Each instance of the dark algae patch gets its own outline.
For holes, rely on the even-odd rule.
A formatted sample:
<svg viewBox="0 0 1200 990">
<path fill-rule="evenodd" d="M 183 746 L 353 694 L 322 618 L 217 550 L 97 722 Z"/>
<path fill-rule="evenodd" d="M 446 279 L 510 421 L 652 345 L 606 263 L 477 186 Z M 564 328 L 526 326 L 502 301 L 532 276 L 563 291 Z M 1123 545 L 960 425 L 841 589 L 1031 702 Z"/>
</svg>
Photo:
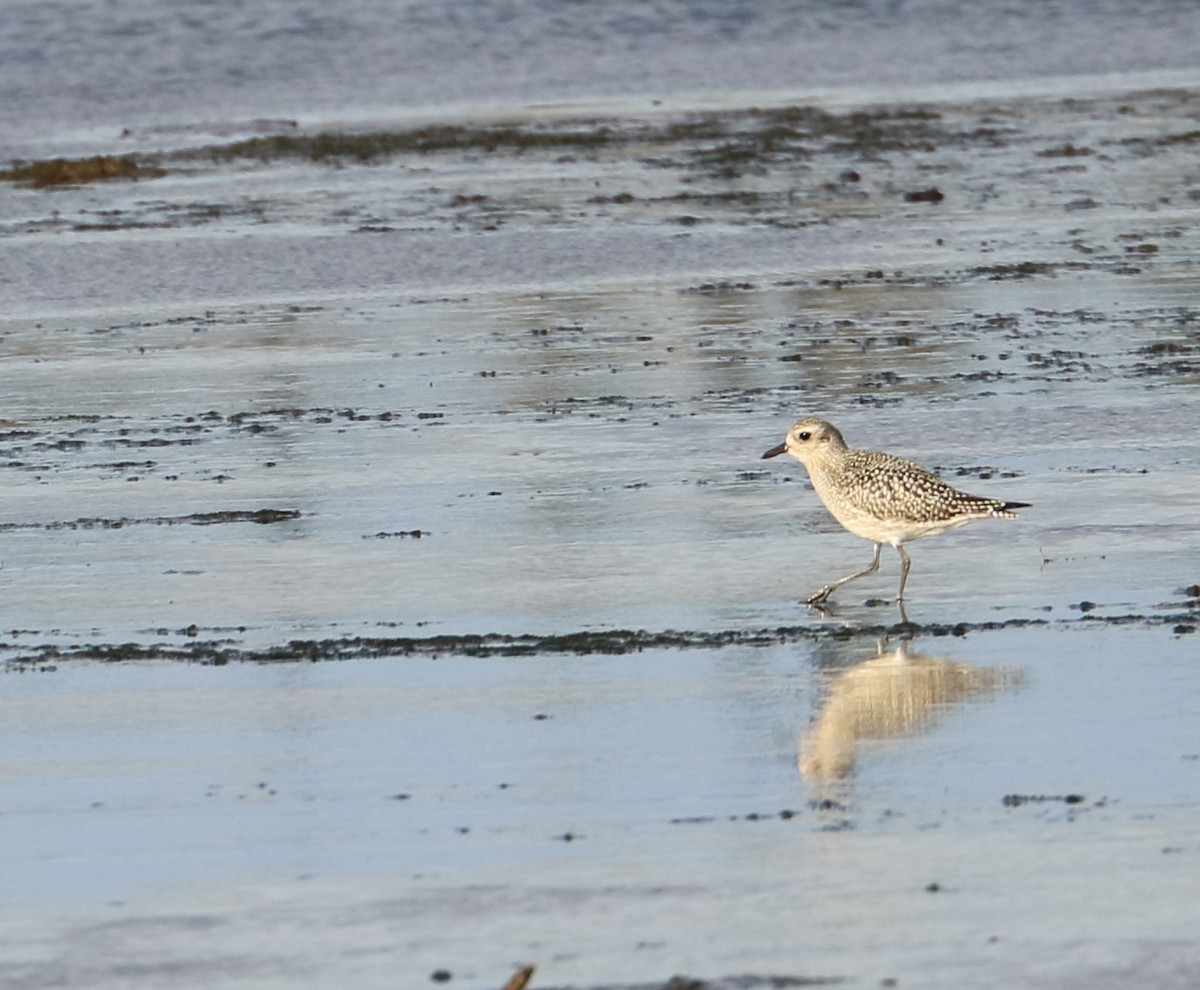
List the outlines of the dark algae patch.
<svg viewBox="0 0 1200 990">
<path fill-rule="evenodd" d="M 19 651 L 13 643 L 0 645 L 12 652 L 6 668 L 28 670 L 59 661 L 174 661 L 203 664 L 324 662 L 382 658 L 432 659 L 462 657 L 505 659 L 550 656 L 626 655 L 651 650 L 715 650 L 730 647 L 767 647 L 803 642 L 962 637 L 982 633 L 1040 627 L 1083 628 L 1097 625 L 1176 629 L 1182 623 L 1195 622 L 1195 612 L 1166 610 L 1196 605 L 1193 599 L 1180 606 L 1165 606 L 1162 614 L 1097 615 L 1092 612 L 1056 620 L 1023 617 L 979 622 L 935 623 L 814 624 L 726 630 L 587 630 L 547 635 L 494 633 L 421 636 L 352 636 L 318 639 L 296 639 L 264 648 L 243 648 L 230 638 L 199 640 L 200 627 L 192 626 L 181 632 L 189 641 L 184 643 L 87 644 L 76 647 L 42 646 Z M 274 522 L 274 517 L 242 512 L 233 518 L 215 519 L 204 516 L 177 517 L 174 523 L 209 524 L 220 521 Z M 21 636 L 36 636 L 37 631 L 25 630 Z M 282 511 L 280 519 L 298 517 Z"/>
<path fill-rule="evenodd" d="M 1006 807 L 1019 807 L 1025 804 L 1032 803 L 1059 802 L 1069 805 L 1079 804 L 1085 802 L 1085 798 L 1082 794 L 1073 793 L 1062 795 L 1032 795 L 1012 793 L 1004 795 L 1001 802 Z"/>
<path fill-rule="evenodd" d="M 181 153 L 180 157 L 198 157 L 204 154 L 216 161 L 246 158 L 268 161 L 283 158 L 300 158 L 318 162 L 345 159 L 367 162 L 403 154 L 429 154 L 447 151 L 495 151 L 501 148 L 517 151 L 536 148 L 581 148 L 601 146 L 610 140 L 611 132 L 604 126 L 559 131 L 526 126 L 471 127 L 441 125 L 412 130 L 361 133 L 323 132 L 311 135 L 277 135 L 253 138 L 226 145 L 215 145 L 199 151 Z"/>
<path fill-rule="evenodd" d="M 197 525 L 209 525 L 236 522 L 249 522 L 261 525 L 266 525 L 300 518 L 301 513 L 297 510 L 259 509 L 261 510 L 239 510 L 204 513 L 195 513 L 188 516 L 179 517 L 179 521 Z"/>
<path fill-rule="evenodd" d="M 14 161 L 9 169 L 0 171 L 0 179 L 27 184 L 37 188 L 78 185 L 104 180 L 158 178 L 167 174 L 166 170 L 156 165 L 144 163 L 132 156 L 98 155 L 79 159 L 57 158 L 38 161 Z"/>
<path fill-rule="evenodd" d="M 309 135 L 270 135 L 178 153 L 175 157 L 223 161 L 246 158 L 268 161 L 283 158 L 300 158 L 314 161 L 349 160 L 368 162 L 404 154 L 429 154 L 452 151 L 512 151 L 598 148 L 609 144 L 670 145 L 696 142 L 702 145 L 694 153 L 710 166 L 738 165 L 778 154 L 809 154 L 822 145 L 843 153 L 910 149 L 952 136 L 959 141 L 965 137 L 940 128 L 938 114 L 918 109 L 907 111 L 856 111 L 838 114 L 806 106 L 775 109 L 752 109 L 745 113 L 712 112 L 658 124 L 624 125 L 599 121 L 569 121 L 559 125 L 526 123 L 487 126 L 435 125 L 409 130 L 366 132 L 362 133 L 325 131 Z"/>
<path fill-rule="evenodd" d="M 9 666 L 26 669 L 50 662 L 73 660 L 121 661 L 136 660 L 178 661 L 204 664 L 322 662 L 377 658 L 513 658 L 562 655 L 624 655 L 650 650 L 710 650 L 728 647 L 764 647 L 799 642 L 873 640 L 889 636 L 961 637 L 974 633 L 1050 625 L 1049 620 L 1020 618 L 1001 621 L 949 624 L 898 623 L 855 626 L 821 624 L 738 630 L 696 631 L 658 631 L 636 630 L 583 631 L 552 635 L 486 633 L 464 635 L 348 637 L 292 640 L 262 649 L 241 648 L 232 639 L 204 640 L 196 638 L 200 630 L 189 626 L 186 643 L 90 644 L 72 648 L 45 646 L 28 650 L 9 661 Z M 1123 624 L 1127 617 L 1113 621 Z"/>
<path fill-rule="evenodd" d="M 1018 279 L 1051 274 L 1055 271 L 1056 265 L 1045 262 L 1025 261 L 1020 263 L 977 266 L 971 270 L 971 274 L 978 277 L 984 277 L 996 281 L 1007 279 Z"/>
<path fill-rule="evenodd" d="M 704 169 L 734 175 L 739 168 L 760 166 L 779 157 L 805 157 L 823 152 L 841 155 L 876 156 L 883 153 L 928 150 L 939 144 L 994 143 L 999 132 L 990 128 L 966 129 L 945 124 L 940 114 L 922 107 L 857 110 L 838 113 L 807 106 L 688 113 L 671 119 L 632 121 L 573 119 L 554 122 L 524 121 L 501 124 L 435 124 L 406 130 L 354 131 L 325 130 L 310 134 L 294 133 L 264 135 L 227 143 L 175 151 L 163 157 L 178 161 L 226 162 L 243 159 L 267 162 L 283 159 L 300 159 L 317 162 L 352 161 L 370 163 L 405 155 L 586 150 L 628 145 L 686 154 Z M 161 174 L 161 170 L 128 156 L 110 160 L 138 170 L 133 176 Z M 597 201 L 630 202 L 634 196 L 627 194 Z M 670 164 L 669 159 L 645 159 L 661 165 Z"/>
<path fill-rule="evenodd" d="M 838 111 L 802 104 L 669 112 L 512 118 L 356 130 L 349 125 L 307 130 L 288 120 L 285 131 L 166 149 L 144 146 L 124 154 L 16 163 L 0 177 L 45 188 L 100 180 L 227 170 L 228 190 L 255 189 L 274 164 L 301 161 L 331 167 L 413 164 L 438 172 L 450 162 L 463 168 L 460 179 L 433 182 L 397 203 L 352 193 L 331 211 L 310 200 L 307 219 L 354 233 L 469 229 L 494 233 L 502 227 L 589 224 L 619 228 L 631 221 L 694 228 L 715 224 L 801 229 L 869 217 L 912 220 L 914 207 L 934 213 L 952 229 L 964 212 L 985 213 L 1020 187 L 1035 209 L 1096 210 L 1112 199 L 1111 185 L 1141 186 L 1129 176 L 1152 156 L 1193 147 L 1186 103 L 1178 105 L 1178 134 L 1165 139 L 1134 138 L 1098 125 L 1089 104 L 880 104 Z M 165 198 L 112 209 L 87 209 L 0 224 L 0 236 L 43 232 L 156 230 L 218 224 L 229 227 L 296 218 L 296 201 L 280 199 L 274 190 L 196 201 Z M 991 267 L 907 276 L 923 284 L 982 277 L 999 281 L 1098 269 L 1133 275 L 1139 267 L 1171 261 L 1184 241 L 1170 231 L 1147 230 L 1146 237 L 1179 238 L 1179 242 L 1107 248 L 1082 216 L 1071 248 L 1091 258 L 1077 269 L 1065 261 L 1003 261 Z M 563 184 L 533 194 L 516 177 L 530 165 L 562 169 Z M 573 166 L 584 161 L 612 166 L 601 183 L 584 176 Z M 1079 188 L 1058 189 L 1056 177 L 1062 169 L 1080 170 Z M 1117 170 L 1112 177 L 1089 173 L 1088 165 L 1102 160 Z M 870 278 L 892 284 L 901 277 L 872 266 Z M 292 175 L 288 187 L 300 190 L 320 177 Z M 1028 157 L 1041 163 L 1033 175 L 1023 169 Z M 987 153 L 988 163 L 971 163 L 972 153 Z M 734 179 L 759 176 L 750 189 Z M 1149 100 L 1132 95 L 1131 106 Z M 1200 189 L 1181 194 L 1195 200 Z"/>
<path fill-rule="evenodd" d="M 173 526 L 178 525 L 211 525 L 248 522 L 263 525 L 298 519 L 301 515 L 300 510 L 286 509 L 261 509 L 257 510 L 227 510 L 183 515 L 135 518 L 127 517 L 112 518 L 86 517 L 73 520 L 38 523 L 0 523 L 0 533 L 18 530 L 66 530 L 119 529 L 135 525 Z"/>
</svg>

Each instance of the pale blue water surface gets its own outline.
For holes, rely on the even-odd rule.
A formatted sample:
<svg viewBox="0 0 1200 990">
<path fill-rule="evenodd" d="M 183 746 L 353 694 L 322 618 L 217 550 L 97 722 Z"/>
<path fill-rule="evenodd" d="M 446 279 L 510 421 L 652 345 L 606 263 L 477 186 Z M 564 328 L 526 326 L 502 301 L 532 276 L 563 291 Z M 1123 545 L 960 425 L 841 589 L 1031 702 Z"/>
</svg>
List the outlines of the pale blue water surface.
<svg viewBox="0 0 1200 990">
<path fill-rule="evenodd" d="M 39 3 L 0 4 L 0 159 L 184 150 L 254 136 L 455 124 L 609 126 L 625 141 L 593 151 L 535 147 L 353 161 L 169 159 L 165 178 L 44 190 L 0 183 L 0 982 L 9 987 L 419 987 L 446 969 L 455 987 L 500 987 L 519 963 L 537 963 L 534 986 L 660 985 L 673 975 L 828 978 L 853 987 L 1186 987 L 1200 974 L 1200 686 L 1196 672 L 1198 336 L 1196 125 L 1200 104 L 1196 8 L 1186 3 L 338 3 Z M 1033 503 L 1018 523 L 987 523 L 910 546 L 912 643 L 855 632 L 894 624 L 895 555 L 816 617 L 797 599 L 869 560 L 870 546 L 831 523 L 795 463 L 758 459 L 802 412 L 831 417 L 851 442 L 912 456 L 970 490 Z M 895 143 L 843 135 L 718 163 L 738 134 L 653 143 L 647 134 L 726 112 L 749 134 L 761 119 L 749 107 L 813 106 L 913 127 Z M 753 635 L 759 643 L 601 655 L 464 656 L 465 634 L 593 634 L 622 629 Z M 457 638 L 440 654 L 366 656 L 359 638 Z M 295 514 L 267 525 L 249 520 L 264 509 Z M 903 198 L 936 185 L 940 205 Z"/>
</svg>

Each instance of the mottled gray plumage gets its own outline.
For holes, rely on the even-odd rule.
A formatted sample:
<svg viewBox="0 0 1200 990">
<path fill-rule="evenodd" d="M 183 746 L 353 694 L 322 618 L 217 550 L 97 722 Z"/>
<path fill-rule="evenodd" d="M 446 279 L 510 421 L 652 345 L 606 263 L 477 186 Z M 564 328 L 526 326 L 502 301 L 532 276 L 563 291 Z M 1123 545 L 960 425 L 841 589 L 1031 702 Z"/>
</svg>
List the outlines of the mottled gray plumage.
<svg viewBox="0 0 1200 990">
<path fill-rule="evenodd" d="M 898 598 L 901 602 L 911 561 L 901 544 L 920 537 L 935 534 L 984 518 L 1017 519 L 1015 510 L 1029 504 L 970 495 L 954 488 L 918 464 L 886 453 L 848 448 L 840 432 L 826 421 L 811 417 L 798 420 L 788 432 L 783 443 L 765 453 L 763 459 L 789 452 L 805 466 L 816 492 L 833 516 L 849 531 L 875 542 L 874 560 L 867 569 L 831 583 L 807 599 L 808 604 L 821 605 L 838 586 L 877 570 L 882 544 L 887 543 L 896 548 L 903 562 Z"/>
</svg>

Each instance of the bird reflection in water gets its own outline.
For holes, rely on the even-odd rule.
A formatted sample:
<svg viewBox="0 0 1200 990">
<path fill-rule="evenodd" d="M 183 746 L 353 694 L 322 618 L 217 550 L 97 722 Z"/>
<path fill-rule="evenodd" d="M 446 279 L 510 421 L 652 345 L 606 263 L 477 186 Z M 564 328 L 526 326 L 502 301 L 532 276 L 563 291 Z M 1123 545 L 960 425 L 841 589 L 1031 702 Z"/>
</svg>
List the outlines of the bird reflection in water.
<svg viewBox="0 0 1200 990">
<path fill-rule="evenodd" d="M 877 656 L 857 664 L 832 679 L 823 702 L 800 742 L 798 764 L 804 779 L 819 782 L 843 780 L 852 772 L 861 740 L 887 740 L 921 733 L 952 704 L 967 698 L 996 692 L 1020 683 L 1020 669 L 986 668 L 912 652 L 907 638 L 894 649 L 885 653 L 886 643 L 880 642 Z"/>
</svg>

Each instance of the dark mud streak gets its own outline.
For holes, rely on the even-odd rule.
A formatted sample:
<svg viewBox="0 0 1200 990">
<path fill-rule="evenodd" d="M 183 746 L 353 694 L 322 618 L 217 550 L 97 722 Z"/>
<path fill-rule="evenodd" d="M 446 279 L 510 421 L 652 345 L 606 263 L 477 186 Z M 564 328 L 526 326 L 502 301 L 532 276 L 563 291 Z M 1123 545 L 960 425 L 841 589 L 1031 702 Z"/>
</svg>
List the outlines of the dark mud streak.
<svg viewBox="0 0 1200 990">
<path fill-rule="evenodd" d="M 301 511 L 292 509 L 261 509 L 257 510 L 229 510 L 190 514 L 181 516 L 132 518 L 124 517 L 111 519 L 98 517 L 79 518 L 75 520 L 38 523 L 0 523 L 0 532 L 9 532 L 19 530 L 46 530 L 51 531 L 66 530 L 119 529 L 135 525 L 173 526 L 178 525 L 211 525 L 247 522 L 264 525 L 301 518 Z"/>
<path fill-rule="evenodd" d="M 1076 793 L 1062 795 L 1026 794 L 1010 793 L 1003 796 L 1001 803 L 1006 807 L 1019 807 L 1025 804 L 1032 803 L 1061 802 L 1071 805 L 1081 803 L 1085 800 L 1084 796 Z"/>
<path fill-rule="evenodd" d="M 685 631 L 608 630 L 548 635 L 479 634 L 420 637 L 347 637 L 317 640 L 296 640 L 263 649 L 242 649 L 227 640 L 193 642 L 185 644 L 92 644 L 69 650 L 49 645 L 27 650 L 6 662 L 6 670 L 32 670 L 67 661 L 171 661 L 202 664 L 323 662 L 381 658 L 521 658 L 569 655 L 581 656 L 624 655 L 650 650 L 719 649 L 730 647 L 767 647 L 799 642 L 877 640 L 886 637 L 963 637 L 969 634 L 1035 627 L 1076 628 L 1098 625 L 1115 626 L 1138 625 L 1151 629 L 1170 625 L 1176 635 L 1191 631 L 1199 617 L 1194 603 L 1183 604 L 1192 611 L 1102 616 L 1089 613 L 1064 619 L 1024 618 L 977 622 L 844 625 L 799 625 L 747 630 Z M 0 649 L 19 649 L 12 643 L 0 645 Z"/>
</svg>

